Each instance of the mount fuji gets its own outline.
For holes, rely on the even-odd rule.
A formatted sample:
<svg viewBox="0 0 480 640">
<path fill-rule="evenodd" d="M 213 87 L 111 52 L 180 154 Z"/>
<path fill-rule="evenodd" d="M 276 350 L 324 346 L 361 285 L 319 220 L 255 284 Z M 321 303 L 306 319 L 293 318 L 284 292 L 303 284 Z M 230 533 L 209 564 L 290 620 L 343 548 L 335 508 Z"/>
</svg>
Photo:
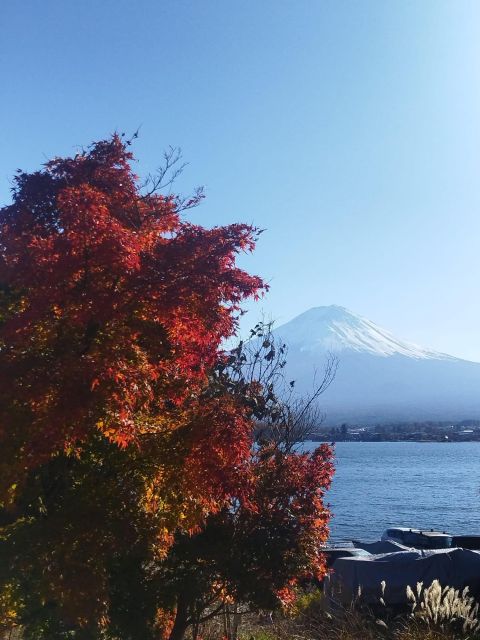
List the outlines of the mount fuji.
<svg viewBox="0 0 480 640">
<path fill-rule="evenodd" d="M 336 305 L 312 308 L 273 331 L 275 338 L 285 343 L 288 348 L 286 375 L 296 381 L 296 388 L 302 393 L 309 393 L 313 389 L 315 370 L 320 376 L 329 353 L 335 355 L 338 360 L 338 370 L 333 382 L 319 400 L 325 413 L 327 424 L 337 424 L 341 422 L 373 423 L 380 422 L 436 420 L 459 420 L 467 418 L 480 418 L 480 364 L 437 352 L 397 338 L 372 322 L 344 308 Z"/>
</svg>

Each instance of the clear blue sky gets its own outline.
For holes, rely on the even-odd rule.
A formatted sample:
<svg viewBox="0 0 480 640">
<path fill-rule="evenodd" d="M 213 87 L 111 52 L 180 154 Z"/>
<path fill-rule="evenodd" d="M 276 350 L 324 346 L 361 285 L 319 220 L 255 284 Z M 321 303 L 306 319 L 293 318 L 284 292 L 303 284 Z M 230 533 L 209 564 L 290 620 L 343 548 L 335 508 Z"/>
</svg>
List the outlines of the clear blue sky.
<svg viewBox="0 0 480 640">
<path fill-rule="evenodd" d="M 75 153 L 76 148 L 117 130 L 132 132 L 141 124 L 141 137 L 136 146 L 142 172 L 156 167 L 166 145 L 180 145 L 189 164 L 178 185 L 183 191 L 199 184 L 206 185 L 207 201 L 191 215 L 196 222 L 209 225 L 245 220 L 267 229 L 254 256 L 242 260 L 242 264 L 271 283 L 271 292 L 260 304 L 252 307 L 243 328 L 255 322 L 261 309 L 282 323 L 312 306 L 335 303 L 359 312 L 403 337 L 455 355 L 480 360 L 480 3 L 476 0 L 349 0 L 78 0 L 3 0 L 0 7 L 1 122 L 0 201 L 9 201 L 10 178 L 16 168 L 34 169 L 51 156 Z"/>
</svg>

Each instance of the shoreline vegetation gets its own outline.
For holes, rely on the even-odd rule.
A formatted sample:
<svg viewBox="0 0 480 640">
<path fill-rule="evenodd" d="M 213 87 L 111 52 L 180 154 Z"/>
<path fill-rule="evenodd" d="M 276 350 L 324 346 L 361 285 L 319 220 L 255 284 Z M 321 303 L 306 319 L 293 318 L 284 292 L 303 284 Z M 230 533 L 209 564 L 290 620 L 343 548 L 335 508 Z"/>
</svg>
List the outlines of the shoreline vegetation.
<svg viewBox="0 0 480 640">
<path fill-rule="evenodd" d="M 282 611 L 278 610 L 273 613 L 250 610 L 234 604 L 226 605 L 222 614 L 201 625 L 191 636 L 192 640 L 433 640 L 480 640 L 480 623 L 478 617 L 478 604 L 466 588 L 462 591 L 440 585 L 437 579 L 428 586 L 418 583 L 412 587 L 407 587 L 408 604 L 400 610 L 390 607 L 383 598 L 386 582 L 380 583 L 378 604 L 367 606 L 363 601 L 361 590 L 349 606 L 330 606 L 319 588 L 301 590 L 294 605 Z"/>
<path fill-rule="evenodd" d="M 366 425 L 353 425 L 345 423 L 340 426 L 319 428 L 309 439 L 314 442 L 399 442 L 403 441 L 410 442 L 480 442 L 480 420 L 469 420 L 454 423 L 445 421 L 441 422 L 429 421 L 421 422 Z"/>
</svg>

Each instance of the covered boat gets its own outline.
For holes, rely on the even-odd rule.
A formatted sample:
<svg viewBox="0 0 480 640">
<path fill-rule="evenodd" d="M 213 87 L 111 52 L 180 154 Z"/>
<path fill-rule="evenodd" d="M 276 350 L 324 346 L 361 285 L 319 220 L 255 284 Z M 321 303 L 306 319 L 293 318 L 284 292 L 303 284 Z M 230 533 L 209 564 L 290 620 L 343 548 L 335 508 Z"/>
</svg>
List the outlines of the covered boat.
<svg viewBox="0 0 480 640">
<path fill-rule="evenodd" d="M 381 582 L 385 582 L 384 601 L 390 605 L 407 605 L 406 590 L 408 585 L 414 589 L 417 583 L 422 582 L 426 588 L 436 579 L 443 585 L 462 590 L 467 585 L 472 595 L 480 595 L 480 552 L 455 548 L 442 550 L 410 550 L 362 557 L 340 558 L 334 562 L 332 572 L 324 583 L 324 591 L 330 600 L 346 606 L 357 599 L 360 592 L 362 601 L 368 604 L 377 604 L 382 596 Z"/>
</svg>

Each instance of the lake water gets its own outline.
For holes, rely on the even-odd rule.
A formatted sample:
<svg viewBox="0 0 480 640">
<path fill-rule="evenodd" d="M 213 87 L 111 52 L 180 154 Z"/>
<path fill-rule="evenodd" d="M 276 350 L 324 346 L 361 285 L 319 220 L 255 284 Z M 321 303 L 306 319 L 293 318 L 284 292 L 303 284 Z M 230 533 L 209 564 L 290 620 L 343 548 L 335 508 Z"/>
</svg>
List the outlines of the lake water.
<svg viewBox="0 0 480 640">
<path fill-rule="evenodd" d="M 451 533 L 480 534 L 480 443 L 470 442 L 456 443 L 376 442 L 369 443 L 355 442 L 338 442 L 336 446 L 336 472 L 331 489 L 327 494 L 327 500 L 333 513 L 331 524 L 331 538 L 334 542 L 354 538 L 370 541 L 377 540 L 386 528 L 392 525 L 444 530 Z M 319 443 L 304 443 L 307 449 L 313 449 Z"/>
</svg>

